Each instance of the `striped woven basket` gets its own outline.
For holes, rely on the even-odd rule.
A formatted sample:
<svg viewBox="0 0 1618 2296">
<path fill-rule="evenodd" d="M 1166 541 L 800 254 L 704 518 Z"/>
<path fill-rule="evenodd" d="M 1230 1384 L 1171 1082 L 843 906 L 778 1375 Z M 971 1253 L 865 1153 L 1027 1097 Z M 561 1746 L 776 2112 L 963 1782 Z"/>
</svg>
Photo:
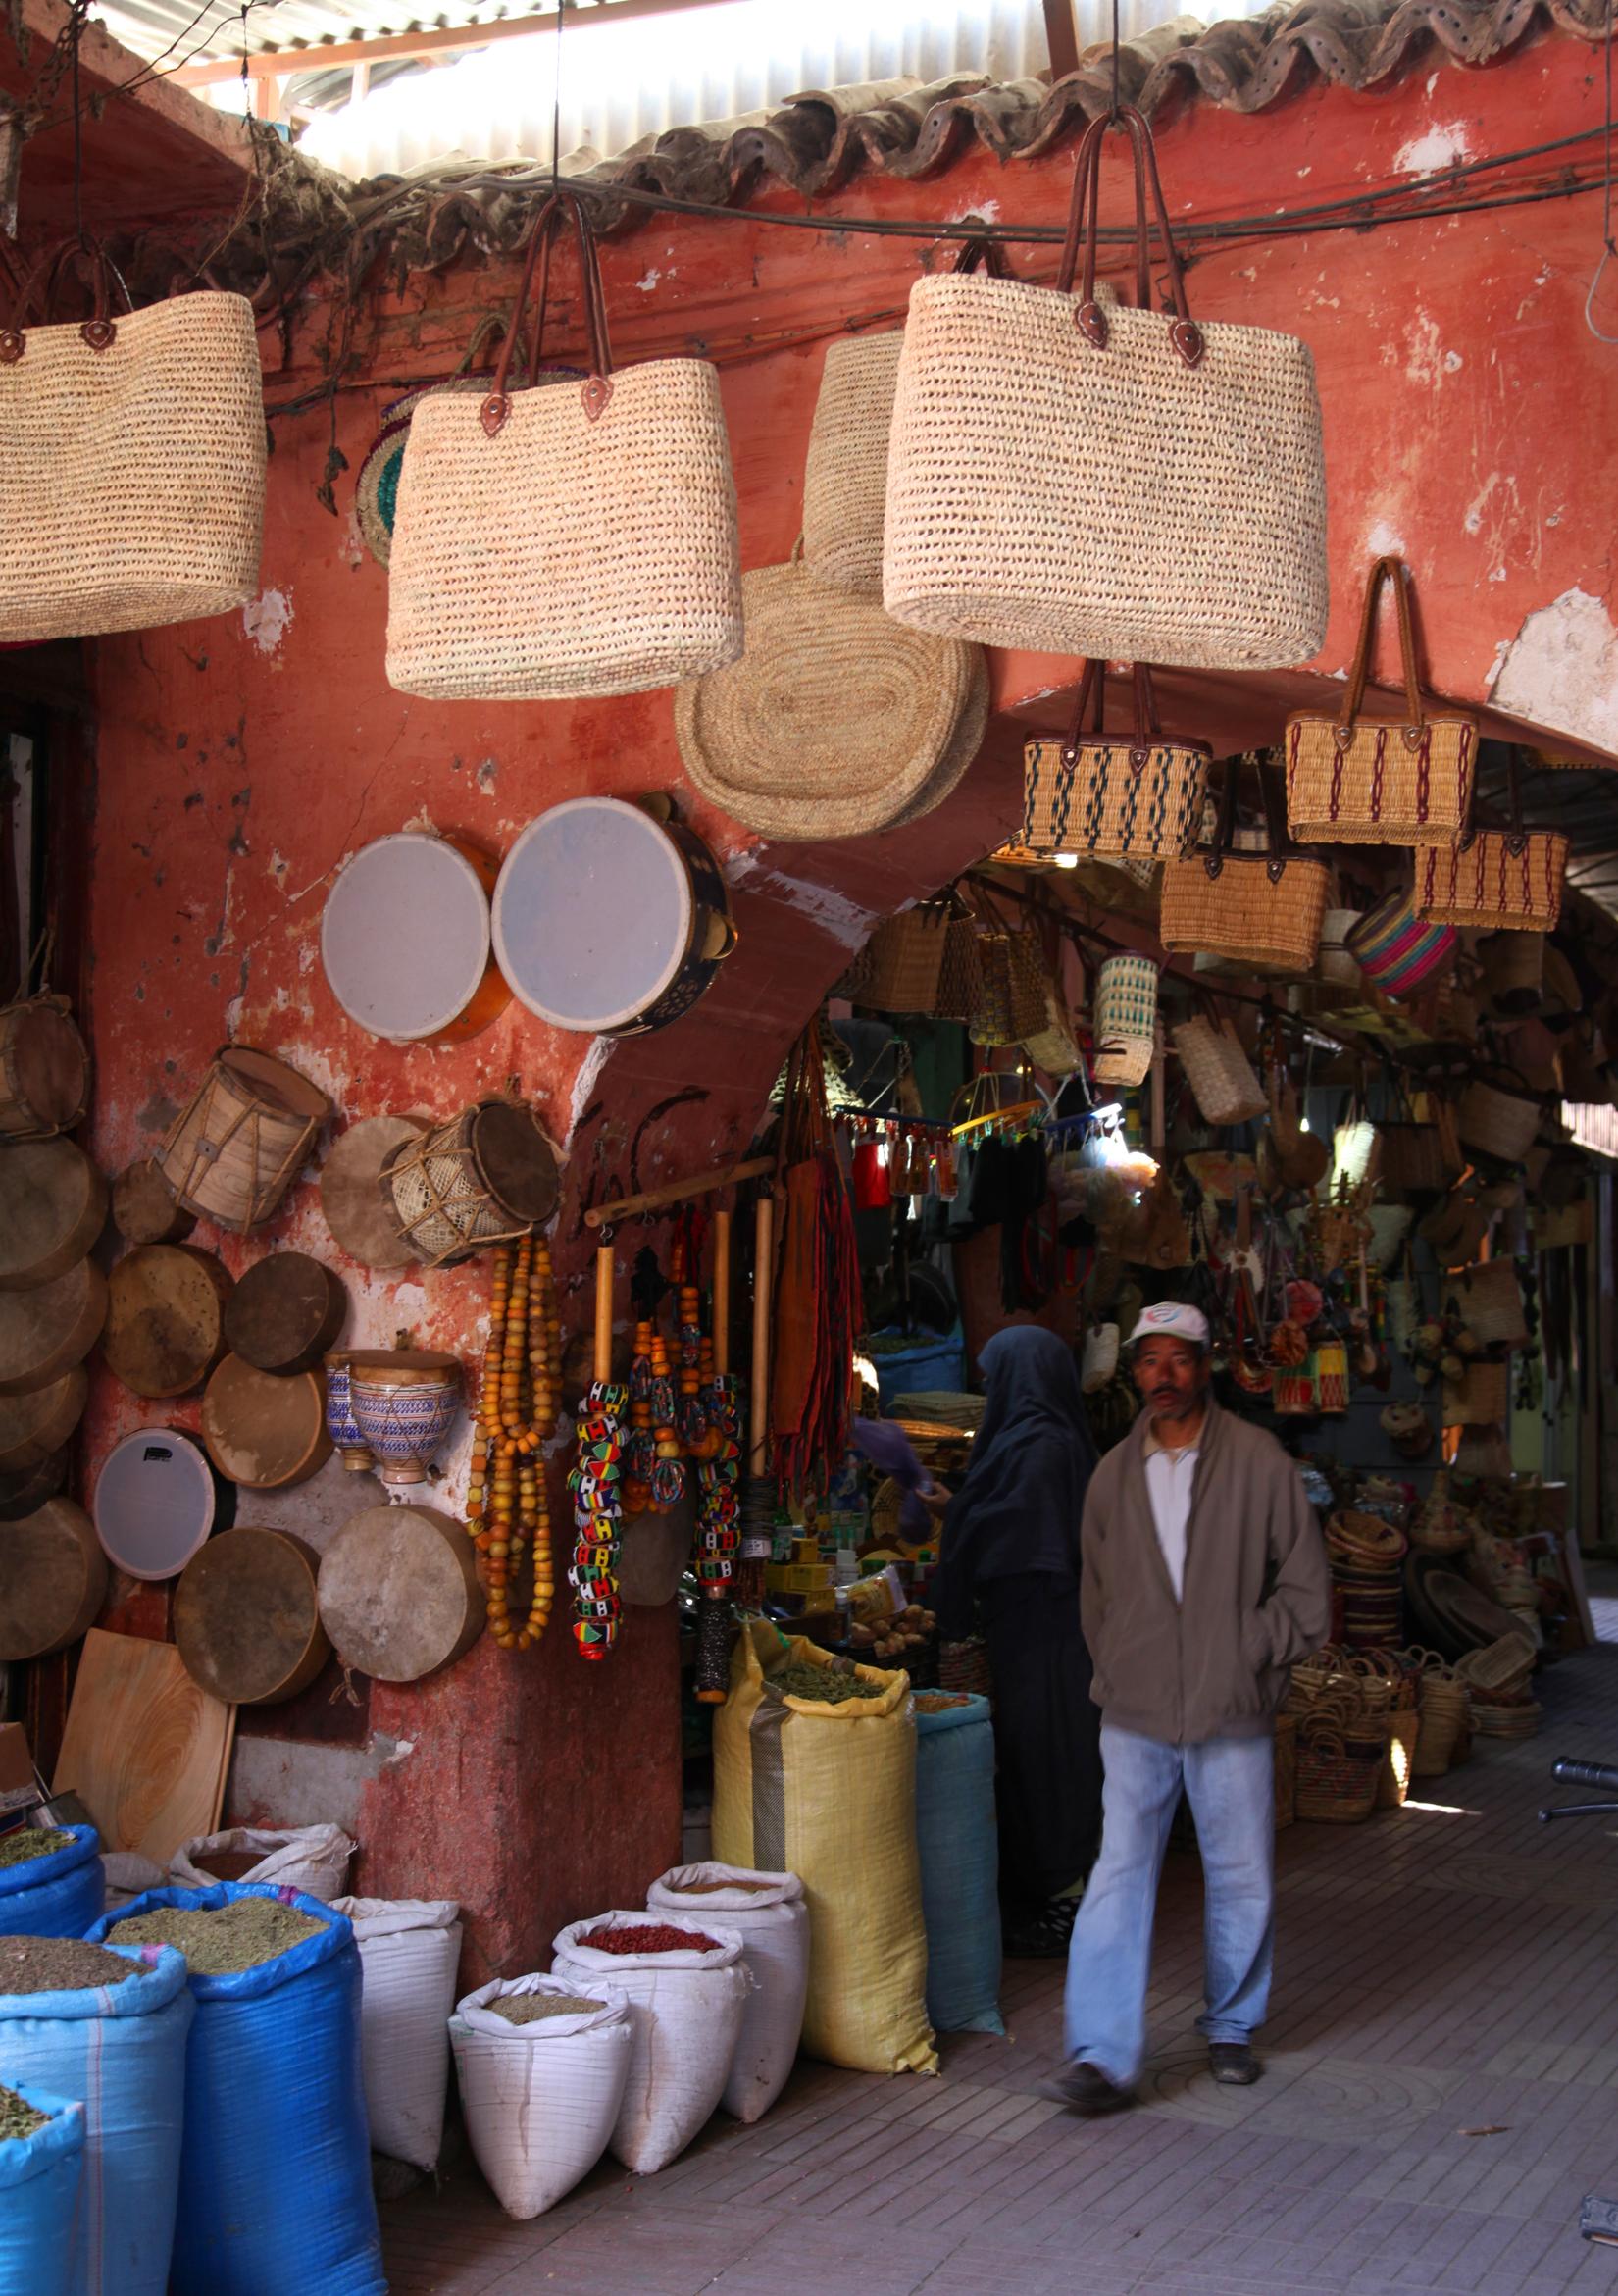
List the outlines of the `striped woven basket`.
<svg viewBox="0 0 1618 2296">
<path fill-rule="evenodd" d="M 1348 1824 L 1366 1821 L 1374 1809 L 1391 1728 L 1390 1719 L 1373 1721 L 1369 1716 L 1338 1728 L 1312 1714 L 1300 1721 L 1297 1736 L 1295 1814 L 1299 1822 Z"/>
<path fill-rule="evenodd" d="M 1366 979 L 1385 995 L 1408 999 L 1436 982 L 1453 964 L 1458 944 L 1454 929 L 1418 916 L 1410 895 L 1396 892 L 1384 898 L 1348 929 L 1345 944 Z"/>
<path fill-rule="evenodd" d="M 1093 1015 L 1094 1074 L 1097 1082 L 1133 1087 L 1141 1084 L 1149 1072 L 1154 1051 L 1158 1003 L 1159 968 L 1153 959 L 1132 951 L 1106 957 L 1098 969 Z"/>
</svg>

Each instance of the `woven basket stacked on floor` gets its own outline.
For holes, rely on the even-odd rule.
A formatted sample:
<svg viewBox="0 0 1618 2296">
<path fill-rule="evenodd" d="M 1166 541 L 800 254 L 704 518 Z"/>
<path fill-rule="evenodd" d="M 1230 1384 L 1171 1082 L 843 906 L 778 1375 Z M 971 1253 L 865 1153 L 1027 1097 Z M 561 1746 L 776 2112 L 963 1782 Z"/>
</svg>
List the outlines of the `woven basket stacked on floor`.
<svg viewBox="0 0 1618 2296">
<path fill-rule="evenodd" d="M 1538 1733 L 1542 1711 L 1530 1687 L 1537 1658 L 1535 1646 L 1526 1636 L 1502 1635 L 1495 1643 L 1466 1655 L 1457 1664 L 1456 1675 L 1466 1686 L 1474 1728 L 1479 1734 L 1511 1739 L 1528 1738 Z"/>
<path fill-rule="evenodd" d="M 677 689 L 676 731 L 686 775 L 701 794 L 748 828 L 784 841 L 864 836 L 924 817 L 948 796 L 977 754 L 986 722 L 989 678 L 978 646 L 901 627 L 871 601 L 826 585 L 797 560 L 748 573 L 741 582 L 746 643 L 739 659 Z"/>
<path fill-rule="evenodd" d="M 1468 1686 L 1441 1655 L 1415 1647 L 1406 1656 L 1421 1667 L 1417 1679 L 1419 1727 L 1411 1774 L 1416 1778 L 1441 1776 L 1465 1756 L 1469 1744 L 1472 1709 Z"/>
<path fill-rule="evenodd" d="M 1382 1774 L 1387 1762 L 1391 1720 L 1388 1714 L 1379 1715 L 1325 1697 L 1297 1718 L 1295 1816 L 1301 1822 L 1355 1824 L 1369 1818 L 1375 1807 Z"/>
<path fill-rule="evenodd" d="M 1402 1563 L 1408 1546 L 1404 1533 L 1378 1517 L 1346 1509 L 1333 1516 L 1327 1527 L 1327 1547 L 1334 1579 L 1342 1591 L 1343 1639 L 1357 1651 L 1394 1648 L 1402 1638 Z"/>
</svg>

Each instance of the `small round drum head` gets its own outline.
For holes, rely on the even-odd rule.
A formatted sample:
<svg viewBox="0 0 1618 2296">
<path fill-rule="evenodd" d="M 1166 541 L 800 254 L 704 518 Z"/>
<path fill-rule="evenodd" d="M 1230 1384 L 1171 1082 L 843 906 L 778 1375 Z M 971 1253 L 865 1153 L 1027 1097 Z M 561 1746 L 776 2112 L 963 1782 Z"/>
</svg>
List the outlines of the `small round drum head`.
<svg viewBox="0 0 1618 2296">
<path fill-rule="evenodd" d="M 518 839 L 501 868 L 493 899 L 493 935 L 499 967 L 519 999 L 537 1016 L 564 1030 L 593 1034 L 626 1026 L 652 1005 L 687 960 L 694 905 L 685 863 L 673 839 L 639 807 L 618 799 L 586 797 L 566 801 L 534 819 Z"/>
<path fill-rule="evenodd" d="M 454 1025 L 480 991 L 489 960 L 489 919 L 486 890 L 474 864 L 453 843 L 430 834 L 405 832 L 383 837 L 363 848 L 343 869 L 327 899 L 322 926 L 322 958 L 332 993 L 350 1018 L 376 1036 L 398 1043 L 426 1040 Z"/>
<path fill-rule="evenodd" d="M 480 1173 L 500 1205 L 517 1217 L 540 1226 L 551 1217 L 559 1197 L 559 1180 L 552 1148 L 531 1110 L 497 1101 L 479 1110 L 473 1126 L 474 1154 Z"/>
<path fill-rule="evenodd" d="M 203 1545 L 214 1527 L 217 1501 L 214 1477 L 204 1454 L 192 1438 L 167 1427 L 151 1427 L 134 1432 L 116 1446 L 105 1462 L 95 1488 L 92 1512 L 97 1535 L 110 1560 L 135 1578 L 155 1581 L 177 1575 Z"/>
</svg>

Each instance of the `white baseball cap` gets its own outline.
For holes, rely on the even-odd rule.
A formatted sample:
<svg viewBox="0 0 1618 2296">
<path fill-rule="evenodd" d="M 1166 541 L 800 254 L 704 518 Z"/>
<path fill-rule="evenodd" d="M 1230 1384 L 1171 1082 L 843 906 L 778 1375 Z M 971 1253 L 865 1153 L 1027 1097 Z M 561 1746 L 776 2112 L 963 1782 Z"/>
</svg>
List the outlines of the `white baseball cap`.
<svg viewBox="0 0 1618 2296">
<path fill-rule="evenodd" d="M 1130 1345 L 1135 1346 L 1153 1336 L 1180 1339 L 1206 1352 L 1210 1343 L 1210 1327 L 1203 1312 L 1191 1304 L 1179 1301 L 1163 1301 L 1142 1309 L 1132 1331 Z"/>
</svg>

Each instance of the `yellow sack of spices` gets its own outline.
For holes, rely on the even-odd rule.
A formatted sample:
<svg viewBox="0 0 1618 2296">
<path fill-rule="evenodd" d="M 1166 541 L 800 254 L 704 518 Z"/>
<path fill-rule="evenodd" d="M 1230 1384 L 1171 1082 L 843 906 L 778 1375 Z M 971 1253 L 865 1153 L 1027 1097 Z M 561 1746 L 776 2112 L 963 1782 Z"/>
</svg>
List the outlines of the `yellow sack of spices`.
<svg viewBox="0 0 1618 2296">
<path fill-rule="evenodd" d="M 927 1962 L 915 1822 L 916 1732 L 907 1674 L 865 1667 L 855 1669 L 877 1696 L 835 1704 L 779 1692 L 770 1683 L 788 1664 L 832 1670 L 834 1659 L 809 1640 L 783 1638 L 767 1620 L 746 1624 L 733 1659 L 731 1695 L 716 1716 L 713 1857 L 728 1864 L 799 1875 L 810 1914 L 809 1983 L 801 2045 L 813 2056 L 849 2068 L 873 2072 L 938 2071 L 925 2001 Z"/>
</svg>

